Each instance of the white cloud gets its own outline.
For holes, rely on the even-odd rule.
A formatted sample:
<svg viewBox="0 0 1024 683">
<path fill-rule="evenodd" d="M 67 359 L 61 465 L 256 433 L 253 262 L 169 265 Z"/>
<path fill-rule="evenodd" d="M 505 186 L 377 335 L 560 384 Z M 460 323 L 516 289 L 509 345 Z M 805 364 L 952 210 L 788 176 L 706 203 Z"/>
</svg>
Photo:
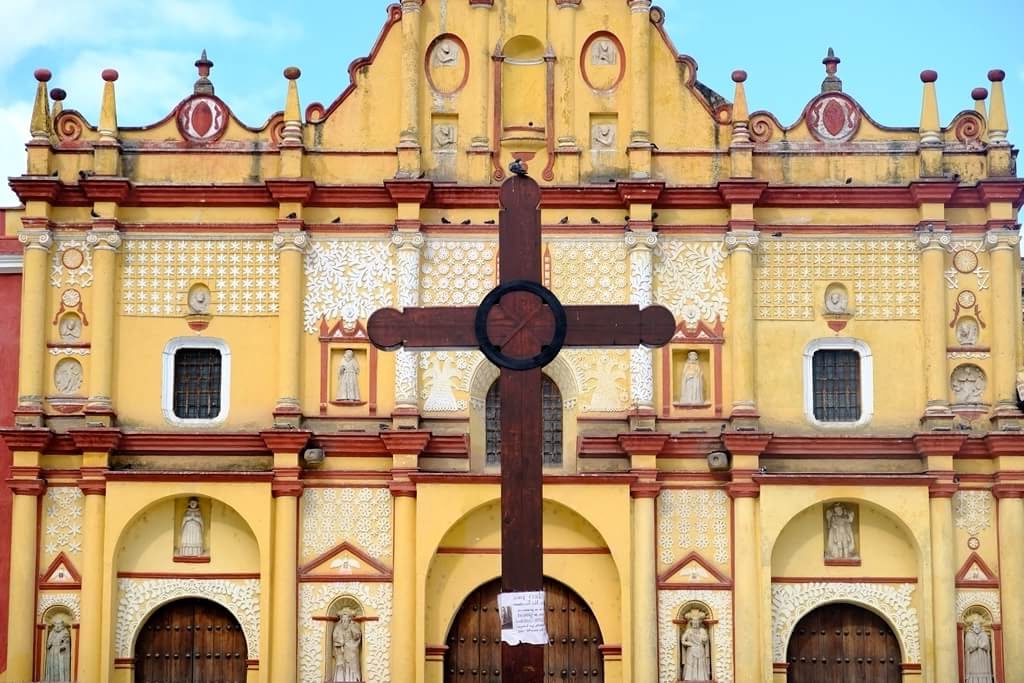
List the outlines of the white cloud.
<svg viewBox="0 0 1024 683">
<path fill-rule="evenodd" d="M 0 107 L 0 131 L 4 131 L 0 138 L 0 170 L 3 174 L 2 185 L 0 189 L 0 207 L 15 206 L 19 204 L 17 197 L 10 189 L 6 177 L 23 173 L 26 167 L 26 158 L 25 144 L 30 138 L 29 130 L 32 106 L 30 101 L 8 103 Z"/>
</svg>

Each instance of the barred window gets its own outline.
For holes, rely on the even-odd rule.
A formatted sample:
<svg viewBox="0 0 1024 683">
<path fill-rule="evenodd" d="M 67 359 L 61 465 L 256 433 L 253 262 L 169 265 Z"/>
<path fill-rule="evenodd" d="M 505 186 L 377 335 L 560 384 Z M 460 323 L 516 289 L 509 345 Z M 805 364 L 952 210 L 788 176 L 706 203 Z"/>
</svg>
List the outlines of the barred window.
<svg viewBox="0 0 1024 683">
<path fill-rule="evenodd" d="M 222 356 L 220 350 L 213 348 L 181 348 L 174 353 L 173 411 L 175 416 L 181 419 L 215 419 L 221 414 L 222 364 Z"/>
<path fill-rule="evenodd" d="M 816 420 L 823 422 L 857 422 L 862 416 L 861 393 L 861 357 L 857 351 L 829 349 L 813 352 L 813 413 Z"/>
<path fill-rule="evenodd" d="M 542 378 L 543 449 L 543 466 L 558 466 L 562 464 L 562 400 L 557 385 L 545 375 Z M 501 409 L 499 385 L 500 380 L 495 380 L 487 394 L 485 404 L 486 440 L 486 465 L 491 466 L 500 464 L 501 450 L 501 436 L 500 419 Z"/>
</svg>

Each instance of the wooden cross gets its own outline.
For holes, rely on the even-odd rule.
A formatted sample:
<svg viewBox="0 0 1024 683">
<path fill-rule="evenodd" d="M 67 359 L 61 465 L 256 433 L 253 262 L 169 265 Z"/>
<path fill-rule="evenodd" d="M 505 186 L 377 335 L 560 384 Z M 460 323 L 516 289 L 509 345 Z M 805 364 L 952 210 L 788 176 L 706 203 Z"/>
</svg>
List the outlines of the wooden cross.
<svg viewBox="0 0 1024 683">
<path fill-rule="evenodd" d="M 540 188 L 533 180 L 518 172 L 507 180 L 500 190 L 499 239 L 499 284 L 478 307 L 432 307 L 378 310 L 367 321 L 370 341 L 383 350 L 410 349 L 478 349 L 500 368 L 501 442 L 502 592 L 543 591 L 542 518 L 542 452 L 543 448 L 542 367 L 554 359 L 562 347 L 657 347 L 668 343 L 675 330 L 675 320 L 668 309 L 656 305 L 641 310 L 638 305 L 562 306 L 555 296 L 541 285 L 541 253 Z M 502 644 L 502 680 L 518 683 L 541 683 L 544 675 L 543 645 L 513 645 Z"/>
</svg>

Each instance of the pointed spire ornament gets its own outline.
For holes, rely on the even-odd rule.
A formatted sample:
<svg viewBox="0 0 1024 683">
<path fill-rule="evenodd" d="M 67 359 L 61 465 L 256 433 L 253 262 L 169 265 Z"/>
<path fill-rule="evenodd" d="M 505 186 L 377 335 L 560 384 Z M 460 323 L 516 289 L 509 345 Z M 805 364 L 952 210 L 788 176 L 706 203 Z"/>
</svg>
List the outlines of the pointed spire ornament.
<svg viewBox="0 0 1024 683">
<path fill-rule="evenodd" d="M 733 125 L 732 144 L 749 144 L 751 140 L 748 127 L 749 119 L 748 107 L 744 85 L 747 78 L 747 72 L 740 70 L 732 71 L 731 77 L 735 84 L 735 91 L 733 107 Z"/>
<path fill-rule="evenodd" d="M 120 75 L 113 69 L 105 69 L 101 74 L 104 84 L 98 128 L 101 141 L 112 142 L 116 141 L 118 128 L 117 121 L 116 104 L 114 84 Z"/>
<path fill-rule="evenodd" d="M 924 145 L 934 145 L 941 144 L 938 102 L 935 83 L 938 77 L 937 71 L 932 70 L 925 70 L 920 73 L 921 82 L 924 84 L 920 125 L 920 142 Z"/>
<path fill-rule="evenodd" d="M 199 77 L 194 84 L 194 94 L 199 95 L 214 95 L 214 87 L 209 77 L 211 69 L 214 65 L 212 61 L 208 59 L 206 50 L 203 49 L 200 57 L 194 64 L 197 68 Z"/>
<path fill-rule="evenodd" d="M 52 77 L 50 70 L 43 68 L 35 69 L 34 76 L 37 81 L 36 94 L 31 118 L 30 131 L 33 140 L 44 141 L 48 142 L 52 125 L 46 88 L 46 84 Z"/>
<path fill-rule="evenodd" d="M 1006 73 L 1000 69 L 994 69 L 988 72 L 988 78 L 991 84 L 991 98 L 989 102 L 989 113 L 988 120 L 990 145 L 1007 145 L 1008 122 L 1003 85 Z"/>
<path fill-rule="evenodd" d="M 293 66 L 285 69 L 283 75 L 288 81 L 288 87 L 284 112 L 284 126 L 282 134 L 282 145 L 302 145 L 302 138 L 300 106 L 296 80 L 302 75 L 300 69 Z"/>
<path fill-rule="evenodd" d="M 822 61 L 826 68 L 826 77 L 822 83 L 821 88 L 821 93 L 834 92 L 842 92 L 843 88 L 842 82 L 837 75 L 838 66 L 842 61 L 836 56 L 832 47 L 829 47 L 826 56 Z"/>
</svg>

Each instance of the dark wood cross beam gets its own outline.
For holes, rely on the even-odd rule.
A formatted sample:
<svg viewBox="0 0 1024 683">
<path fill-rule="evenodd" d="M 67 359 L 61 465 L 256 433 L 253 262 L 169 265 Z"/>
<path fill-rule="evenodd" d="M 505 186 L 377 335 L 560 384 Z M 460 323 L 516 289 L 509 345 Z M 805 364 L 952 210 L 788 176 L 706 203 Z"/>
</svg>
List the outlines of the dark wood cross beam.
<svg viewBox="0 0 1024 683">
<path fill-rule="evenodd" d="M 543 429 L 541 368 L 555 358 L 561 347 L 655 347 L 667 344 L 675 331 L 675 320 L 668 309 L 655 305 L 642 310 L 636 305 L 586 306 L 562 306 L 555 296 L 540 284 L 542 273 L 540 204 L 541 190 L 535 181 L 519 173 L 505 181 L 500 192 L 499 250 L 500 272 L 499 284 L 478 307 L 433 307 L 377 310 L 368 320 L 368 333 L 372 342 L 383 350 L 479 349 L 500 368 L 501 429 L 502 591 L 543 591 L 542 518 L 542 467 Z M 502 644 L 502 680 L 514 683 L 541 683 L 544 675 L 543 646 Z"/>
</svg>

